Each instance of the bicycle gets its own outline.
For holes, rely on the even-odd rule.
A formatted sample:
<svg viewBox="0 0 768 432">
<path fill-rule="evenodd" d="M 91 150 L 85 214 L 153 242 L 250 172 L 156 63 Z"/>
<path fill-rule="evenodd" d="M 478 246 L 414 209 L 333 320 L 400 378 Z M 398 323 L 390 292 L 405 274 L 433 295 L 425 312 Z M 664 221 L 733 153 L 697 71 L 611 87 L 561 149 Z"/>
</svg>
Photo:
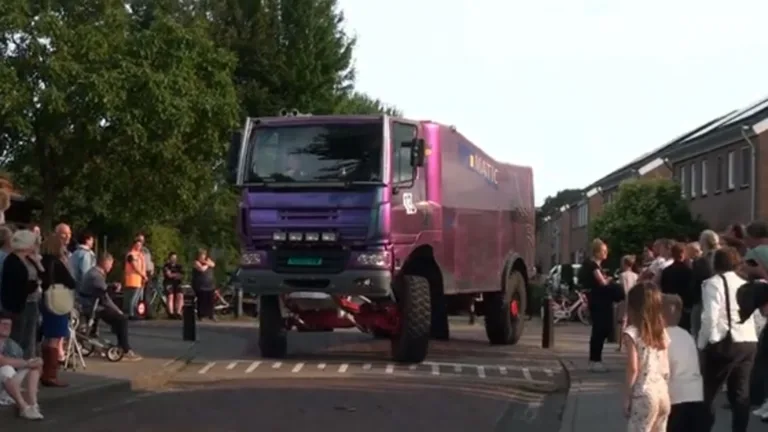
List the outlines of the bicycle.
<svg viewBox="0 0 768 432">
<path fill-rule="evenodd" d="M 562 294 L 552 297 L 553 321 L 556 324 L 563 320 L 568 321 L 576 319 L 585 325 L 591 325 L 591 319 L 589 313 L 588 300 L 585 292 L 581 290 L 574 290 L 576 296 L 575 301 L 567 295 Z M 546 305 L 542 305 L 541 310 L 542 321 L 544 318 L 544 309 Z"/>
<path fill-rule="evenodd" d="M 146 315 L 147 319 L 153 319 L 157 317 L 164 311 L 167 317 L 171 317 L 169 306 L 164 288 L 157 278 L 154 278 L 146 284 L 145 288 L 148 292 L 148 295 L 145 295 L 146 303 Z"/>
</svg>

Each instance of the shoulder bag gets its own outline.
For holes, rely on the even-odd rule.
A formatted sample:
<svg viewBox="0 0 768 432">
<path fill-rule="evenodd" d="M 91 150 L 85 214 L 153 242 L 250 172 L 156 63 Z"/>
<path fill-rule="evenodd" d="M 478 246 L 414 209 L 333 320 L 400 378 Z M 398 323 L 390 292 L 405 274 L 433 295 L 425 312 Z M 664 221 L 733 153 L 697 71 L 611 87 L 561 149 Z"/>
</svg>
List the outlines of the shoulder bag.
<svg viewBox="0 0 768 432">
<path fill-rule="evenodd" d="M 74 309 L 74 292 L 65 286 L 66 285 L 54 283 L 54 277 L 55 269 L 57 264 L 55 258 L 51 265 L 50 274 L 48 275 L 49 285 L 48 289 L 44 293 L 44 299 L 45 305 L 50 312 L 56 315 L 67 315 Z"/>
<path fill-rule="evenodd" d="M 707 350 L 716 355 L 725 356 L 730 352 L 733 341 L 731 330 L 732 328 L 732 322 L 731 307 L 729 287 L 726 277 L 722 274 L 718 274 L 723 283 L 724 287 L 727 321 L 728 329 L 725 336 L 720 341 L 713 343 L 709 343 L 706 348 Z"/>
</svg>

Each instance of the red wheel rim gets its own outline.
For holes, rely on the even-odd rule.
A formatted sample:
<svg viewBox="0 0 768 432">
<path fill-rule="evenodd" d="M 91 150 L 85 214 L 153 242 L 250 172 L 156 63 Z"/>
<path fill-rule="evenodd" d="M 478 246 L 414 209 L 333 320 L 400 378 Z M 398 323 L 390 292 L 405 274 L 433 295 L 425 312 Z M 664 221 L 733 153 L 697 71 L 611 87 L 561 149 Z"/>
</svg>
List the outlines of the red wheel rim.
<svg viewBox="0 0 768 432">
<path fill-rule="evenodd" d="M 144 303 L 145 302 L 140 302 L 137 306 L 137 312 L 139 316 L 143 316 L 144 315 L 146 311 L 146 307 Z"/>
<path fill-rule="evenodd" d="M 518 300 L 512 300 L 510 304 L 510 313 L 514 319 L 515 318 L 519 315 L 519 305 Z"/>
</svg>

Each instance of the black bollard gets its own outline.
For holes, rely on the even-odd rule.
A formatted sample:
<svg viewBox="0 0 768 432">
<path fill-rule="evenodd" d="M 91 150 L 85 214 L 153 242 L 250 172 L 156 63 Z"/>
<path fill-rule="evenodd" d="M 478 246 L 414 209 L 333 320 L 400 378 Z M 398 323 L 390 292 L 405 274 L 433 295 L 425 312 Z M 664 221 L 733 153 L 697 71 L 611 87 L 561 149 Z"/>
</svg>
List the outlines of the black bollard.
<svg viewBox="0 0 768 432">
<path fill-rule="evenodd" d="M 544 300 L 543 308 L 542 337 L 542 348 L 547 349 L 554 347 L 554 325 L 553 302 L 551 296 L 547 296 Z"/>
<path fill-rule="evenodd" d="M 236 288 L 234 291 L 233 303 L 234 301 L 233 309 L 235 318 L 239 318 L 243 316 L 243 292 L 241 288 Z"/>
<path fill-rule="evenodd" d="M 184 341 L 196 341 L 196 326 L 197 304 L 197 298 L 193 293 L 185 292 L 183 297 L 184 301 L 182 313 L 182 333 Z"/>
</svg>

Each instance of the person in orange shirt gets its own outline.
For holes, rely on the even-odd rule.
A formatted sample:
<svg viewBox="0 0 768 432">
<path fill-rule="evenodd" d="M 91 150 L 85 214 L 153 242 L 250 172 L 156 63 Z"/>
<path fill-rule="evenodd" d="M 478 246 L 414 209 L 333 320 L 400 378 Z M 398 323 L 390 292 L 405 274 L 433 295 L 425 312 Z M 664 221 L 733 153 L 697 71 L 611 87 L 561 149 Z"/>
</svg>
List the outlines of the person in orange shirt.
<svg viewBox="0 0 768 432">
<path fill-rule="evenodd" d="M 126 256 L 125 263 L 123 294 L 123 311 L 129 319 L 135 319 L 137 306 L 142 296 L 143 287 L 147 280 L 146 267 L 142 250 L 143 243 L 137 239 L 133 243 L 131 248 Z"/>
</svg>

